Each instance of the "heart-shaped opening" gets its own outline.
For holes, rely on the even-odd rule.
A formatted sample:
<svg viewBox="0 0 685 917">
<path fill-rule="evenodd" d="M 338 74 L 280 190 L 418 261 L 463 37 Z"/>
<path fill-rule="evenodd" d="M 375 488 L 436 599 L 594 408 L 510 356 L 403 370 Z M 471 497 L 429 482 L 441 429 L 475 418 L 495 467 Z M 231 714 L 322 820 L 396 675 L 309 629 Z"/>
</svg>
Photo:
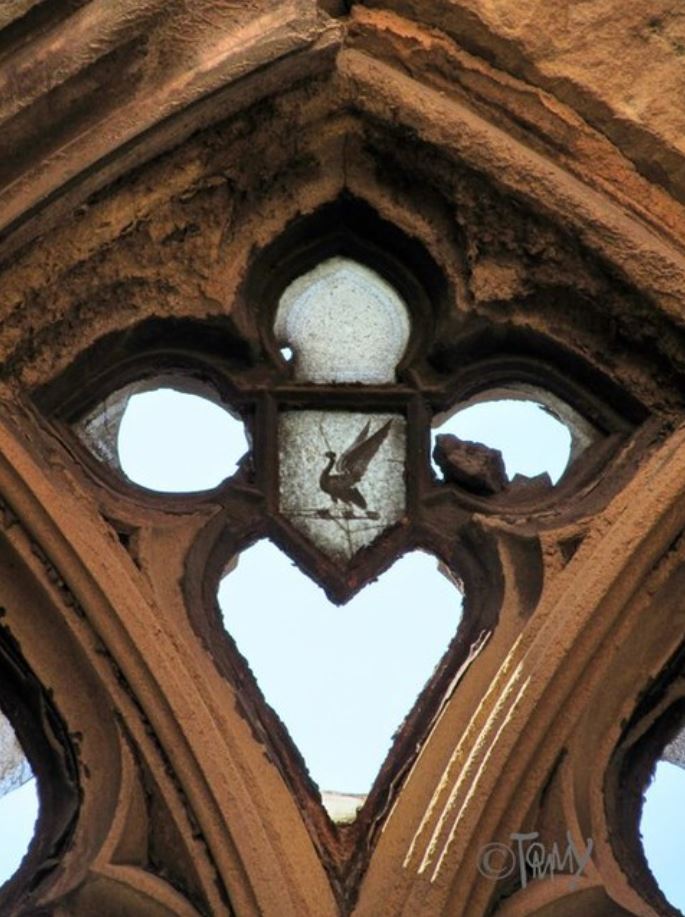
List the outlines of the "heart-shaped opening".
<svg viewBox="0 0 685 917">
<path fill-rule="evenodd" d="M 363 803 L 392 744 L 393 737 L 445 653 L 458 628 L 462 611 L 462 595 L 454 580 L 438 571 L 435 558 L 419 551 L 403 556 L 377 582 L 370 584 L 343 607 L 333 605 L 322 590 L 296 568 L 286 556 L 266 540 L 242 552 L 234 569 L 220 582 L 219 601 L 226 628 L 249 665 L 266 700 L 282 720 L 303 757 L 331 818 L 338 823 L 352 821 Z"/>
</svg>

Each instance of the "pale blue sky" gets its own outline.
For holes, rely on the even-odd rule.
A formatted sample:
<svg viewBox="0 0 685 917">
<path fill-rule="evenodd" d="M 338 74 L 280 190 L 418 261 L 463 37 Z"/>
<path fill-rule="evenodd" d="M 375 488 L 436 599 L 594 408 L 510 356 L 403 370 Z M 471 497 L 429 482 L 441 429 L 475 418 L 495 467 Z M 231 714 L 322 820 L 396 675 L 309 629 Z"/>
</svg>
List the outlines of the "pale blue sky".
<svg viewBox="0 0 685 917">
<path fill-rule="evenodd" d="M 21 861 L 33 836 L 38 810 L 37 787 L 35 777 L 19 788 L 11 791 L 0 798 L 0 881 L 4 881 L 13 875 Z"/>
<path fill-rule="evenodd" d="M 655 776 L 646 794 L 641 823 L 643 846 L 650 868 L 665 896 L 675 907 L 685 910 L 685 870 L 683 866 L 683 832 L 685 821 L 685 770 L 669 762 L 662 761 L 657 764 Z"/>
<path fill-rule="evenodd" d="M 390 570 L 341 608 L 330 603 L 321 589 L 305 576 L 272 544 L 262 541 L 241 555 L 237 569 L 223 579 L 218 596 L 226 627 L 249 662 L 265 696 L 286 723 L 314 778 L 322 790 L 361 794 L 367 793 L 390 747 L 392 736 L 403 720 L 455 634 L 461 617 L 462 597 L 456 586 L 438 571 L 435 558 L 418 551 L 399 559 Z"/>
</svg>

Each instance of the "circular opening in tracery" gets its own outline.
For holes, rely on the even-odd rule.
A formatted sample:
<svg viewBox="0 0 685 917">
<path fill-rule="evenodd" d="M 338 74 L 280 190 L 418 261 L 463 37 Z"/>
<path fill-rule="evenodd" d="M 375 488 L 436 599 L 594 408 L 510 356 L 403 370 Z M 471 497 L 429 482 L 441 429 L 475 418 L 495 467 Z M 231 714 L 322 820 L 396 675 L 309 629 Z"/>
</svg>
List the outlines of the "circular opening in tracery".
<svg viewBox="0 0 685 917">
<path fill-rule="evenodd" d="M 187 493 L 213 489 L 235 472 L 236 465 L 249 448 L 242 423 L 209 399 L 167 388 L 133 394 L 128 400 L 118 428 L 117 449 L 121 468 L 131 481 L 150 490 L 169 493 Z"/>
<path fill-rule="evenodd" d="M 486 475 L 493 489 L 519 477 L 529 479 L 547 475 L 552 486 L 557 483 L 568 466 L 572 451 L 572 432 L 556 413 L 544 404 L 536 401 L 515 399 L 502 399 L 476 403 L 455 412 L 433 432 L 434 469 L 447 479 L 450 474 L 450 462 L 479 467 L 481 476 Z M 468 448 L 463 448 L 448 439 L 438 439 L 445 436 L 455 437 Z M 446 455 L 455 446 L 454 459 Z M 444 447 L 435 454 L 435 446 L 442 443 Z M 460 473 L 457 466 L 453 473 Z M 464 469 L 464 481 L 468 481 Z M 473 444 L 477 449 L 468 449 Z"/>
</svg>

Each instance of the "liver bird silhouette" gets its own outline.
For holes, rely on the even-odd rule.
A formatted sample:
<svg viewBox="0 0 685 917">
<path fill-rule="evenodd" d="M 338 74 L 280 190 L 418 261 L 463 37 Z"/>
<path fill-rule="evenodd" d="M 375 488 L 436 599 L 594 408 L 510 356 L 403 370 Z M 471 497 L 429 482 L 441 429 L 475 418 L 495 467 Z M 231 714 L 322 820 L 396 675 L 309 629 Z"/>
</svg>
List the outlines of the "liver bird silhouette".
<svg viewBox="0 0 685 917">
<path fill-rule="evenodd" d="M 389 420 L 374 433 L 369 436 L 371 421 L 367 422 L 353 442 L 338 459 L 334 451 L 324 453 L 329 462 L 320 475 L 319 483 L 321 490 L 328 494 L 335 504 L 339 500 L 347 504 L 353 504 L 364 510 L 367 508 L 366 500 L 356 486 L 361 480 L 370 462 L 387 436 L 393 420 Z M 332 473 L 334 465 L 337 473 Z"/>
</svg>

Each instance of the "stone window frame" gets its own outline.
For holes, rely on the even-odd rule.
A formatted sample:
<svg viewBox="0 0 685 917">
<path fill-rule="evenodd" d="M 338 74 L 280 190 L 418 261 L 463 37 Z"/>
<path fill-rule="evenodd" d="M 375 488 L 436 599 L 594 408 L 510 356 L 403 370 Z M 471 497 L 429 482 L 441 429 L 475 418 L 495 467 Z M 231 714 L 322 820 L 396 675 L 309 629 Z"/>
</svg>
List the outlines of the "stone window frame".
<svg viewBox="0 0 685 917">
<path fill-rule="evenodd" d="M 190 514 L 206 500 L 220 499 L 225 510 L 198 536 L 188 554 L 184 590 L 191 625 L 222 676 L 238 689 L 245 714 L 274 757 L 301 810 L 323 860 L 347 894 L 364 867 L 384 819 L 447 699 L 496 629 L 504 586 L 502 556 L 514 556 L 526 579 L 520 583 L 524 615 L 534 608 L 542 587 L 537 522 L 504 535 L 482 521 L 487 518 L 543 518 L 552 511 L 572 512 L 574 494 L 595 479 L 616 449 L 644 415 L 642 407 L 603 376 L 542 336 L 493 333 L 488 324 L 455 340 L 447 347 L 441 337 L 452 296 L 440 269 L 421 244 L 379 217 L 364 203 L 345 197 L 294 223 L 255 257 L 237 300 L 232 324 L 154 319 L 88 348 L 55 380 L 33 393 L 39 408 L 53 417 L 81 461 L 109 487 L 148 507 L 172 507 Z M 395 741 L 355 822 L 334 826 L 318 801 L 318 794 L 288 733 L 269 707 L 224 626 L 215 600 L 218 584 L 232 558 L 264 536 L 283 549 L 338 602 L 346 600 L 410 549 L 427 549 L 465 589 L 464 613 L 455 637 Z M 301 538 L 278 512 L 275 454 L 277 403 L 293 406 L 325 405 L 343 410 L 405 410 L 408 423 L 408 521 L 394 527 L 342 570 Z M 155 495 L 125 482 L 115 469 L 108 469 L 74 438 L 70 428 L 112 393 L 148 390 L 162 383 L 211 398 L 244 420 L 257 460 L 255 469 L 245 466 L 211 493 L 197 496 Z M 396 288 L 409 307 L 413 331 L 395 385 L 369 386 L 293 383 L 272 331 L 281 292 L 293 279 L 335 254 L 368 265 Z M 524 488 L 517 493 L 486 497 L 452 486 L 436 488 L 431 479 L 429 445 L 430 418 L 499 393 L 525 398 L 531 391 L 546 394 L 555 409 L 590 418 L 599 435 L 559 486 Z M 468 353 L 477 355 L 464 368 L 459 364 Z M 126 399 L 113 408 L 121 415 Z"/>
</svg>

